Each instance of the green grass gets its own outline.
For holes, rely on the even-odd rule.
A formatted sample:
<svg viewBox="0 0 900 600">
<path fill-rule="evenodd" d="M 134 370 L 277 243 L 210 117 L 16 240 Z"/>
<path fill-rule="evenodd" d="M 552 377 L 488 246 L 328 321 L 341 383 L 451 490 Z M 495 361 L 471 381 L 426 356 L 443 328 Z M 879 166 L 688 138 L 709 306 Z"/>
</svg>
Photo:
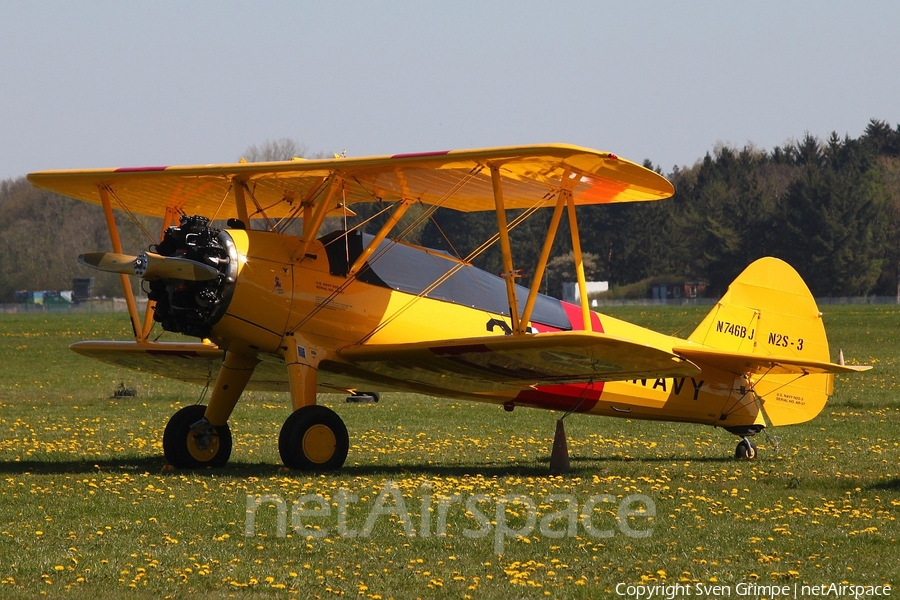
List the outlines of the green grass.
<svg viewBox="0 0 900 600">
<path fill-rule="evenodd" d="M 146 597 L 449 597 L 610 597 L 617 584 L 806 583 L 900 584 L 900 462 L 899 309 L 892 306 L 840 306 L 825 310 L 833 354 L 842 347 L 849 362 L 874 363 L 874 371 L 838 379 L 835 396 L 812 423 L 775 430 L 782 440 L 778 451 L 760 435 L 760 459 L 750 463 L 731 460 L 736 438 L 715 428 L 572 415 L 565 421 L 573 472 L 564 476 L 547 475 L 556 413 L 519 408 L 510 414 L 497 407 L 408 394 L 385 394 L 380 404 L 344 404 L 341 395 L 324 398 L 344 419 L 351 434 L 351 450 L 345 469 L 338 475 L 300 475 L 280 471 L 276 436 L 290 409 L 287 395 L 252 393 L 243 398 L 231 421 L 236 443 L 229 467 L 218 471 L 164 472 L 160 435 L 171 413 L 198 398 L 200 388 L 114 368 L 82 358 L 67 350 L 68 343 L 89 338 L 128 338 L 128 325 L 122 315 L 0 315 L 0 597 L 60 596 L 118 598 L 127 592 Z M 244 536 L 247 496 L 277 495 L 288 507 L 306 493 L 334 500 L 342 488 L 360 499 L 349 507 L 347 526 L 360 531 L 389 482 L 397 485 L 417 531 L 424 502 L 437 509 L 437 497 L 487 495 L 479 508 L 493 519 L 499 499 L 518 493 L 536 503 L 539 522 L 526 538 L 507 537 L 498 556 L 495 535 L 466 537 L 480 525 L 458 502 L 449 506 L 445 536 L 407 536 L 398 516 L 379 515 L 370 536 L 341 537 L 335 515 L 308 520 L 328 529 L 325 539 L 305 538 L 288 527 L 286 537 L 278 537 L 275 505 L 258 509 L 255 536 Z M 579 522 L 574 536 L 552 537 L 539 531 L 540 520 L 565 505 L 543 503 L 549 494 L 570 494 L 581 510 L 590 498 L 611 494 L 615 502 L 599 502 L 592 523 L 614 535 L 593 538 Z M 706 308 L 621 307 L 606 312 L 669 333 L 688 334 Z M 615 507 L 635 493 L 651 499 L 657 515 L 631 517 L 630 525 L 651 534 L 642 538 L 625 536 L 616 526 Z M 511 529 L 525 527 L 525 505 L 513 502 L 502 513 Z M 140 390 L 136 398 L 110 399 L 120 381 Z M 551 527 L 561 531 L 567 522 L 558 518 Z M 436 509 L 428 531 L 436 531 Z"/>
</svg>

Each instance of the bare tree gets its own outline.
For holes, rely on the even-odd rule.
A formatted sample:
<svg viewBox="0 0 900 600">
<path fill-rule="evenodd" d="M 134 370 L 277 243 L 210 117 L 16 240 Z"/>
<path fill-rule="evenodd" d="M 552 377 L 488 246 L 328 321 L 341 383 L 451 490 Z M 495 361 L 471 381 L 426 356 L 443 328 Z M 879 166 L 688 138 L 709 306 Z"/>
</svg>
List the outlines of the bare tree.
<svg viewBox="0 0 900 600">
<path fill-rule="evenodd" d="M 545 288 L 551 295 L 558 294 L 561 298 L 563 282 L 575 282 L 577 278 L 573 250 L 566 254 L 557 256 L 547 262 L 544 284 Z M 590 252 L 582 252 L 582 262 L 586 280 L 590 281 L 599 275 L 601 271 L 600 259 L 598 255 Z"/>
<path fill-rule="evenodd" d="M 290 138 L 285 137 L 275 140 L 269 140 L 265 142 L 260 146 L 252 145 L 245 150 L 243 158 L 248 162 L 257 162 L 280 161 L 290 160 L 297 157 L 308 158 L 306 146 Z"/>
</svg>

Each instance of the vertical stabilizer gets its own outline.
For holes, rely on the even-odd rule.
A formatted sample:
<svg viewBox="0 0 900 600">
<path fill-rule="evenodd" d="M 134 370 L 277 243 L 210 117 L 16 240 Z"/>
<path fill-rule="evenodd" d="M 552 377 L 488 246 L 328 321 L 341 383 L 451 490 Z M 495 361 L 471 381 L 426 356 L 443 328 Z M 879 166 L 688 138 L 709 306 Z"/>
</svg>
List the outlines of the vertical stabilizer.
<svg viewBox="0 0 900 600">
<path fill-rule="evenodd" d="M 688 338 L 691 342 L 721 351 L 829 362 L 830 356 L 822 316 L 806 284 L 792 267 L 779 259 L 769 257 L 756 260 L 734 280 L 723 297 Z M 806 422 L 820 413 L 833 389 L 833 375 L 829 373 L 774 375 L 749 371 L 738 375 L 746 376 L 761 400 L 766 416 L 772 425 L 783 425 Z"/>
</svg>

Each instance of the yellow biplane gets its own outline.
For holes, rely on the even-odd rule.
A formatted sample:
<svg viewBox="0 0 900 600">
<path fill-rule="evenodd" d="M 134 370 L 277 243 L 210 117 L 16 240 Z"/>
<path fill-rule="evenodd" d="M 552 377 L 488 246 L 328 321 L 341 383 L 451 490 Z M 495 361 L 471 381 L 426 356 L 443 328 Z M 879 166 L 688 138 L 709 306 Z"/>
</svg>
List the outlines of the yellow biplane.
<svg viewBox="0 0 900 600">
<path fill-rule="evenodd" d="M 752 459 L 757 450 L 750 437 L 769 426 L 801 423 L 818 415 L 832 391 L 833 375 L 868 369 L 832 363 L 820 311 L 800 276 L 780 259 L 762 258 L 746 268 L 688 339 L 670 337 L 589 310 L 575 208 L 582 205 L 663 200 L 675 192 L 665 177 L 610 153 L 566 145 L 542 145 L 369 157 L 236 164 L 37 172 L 28 176 L 36 186 L 103 206 L 114 252 L 81 255 L 82 264 L 121 274 L 135 341 L 84 341 L 71 346 L 77 353 L 103 361 L 212 387 L 207 405 L 189 405 L 172 415 L 162 438 L 167 462 L 181 468 L 225 465 L 233 448 L 228 421 L 244 389 L 289 390 L 293 409 L 280 431 L 279 448 L 284 465 L 299 470 L 340 469 L 349 450 L 349 433 L 337 413 L 317 403 L 317 392 L 407 391 L 495 403 L 508 409 L 525 406 L 609 416 L 715 425 L 741 437 L 735 455 Z M 496 233 L 469 257 L 454 256 L 404 242 L 403 214 L 417 205 L 421 222 L 439 208 L 461 211 L 491 211 L 496 217 Z M 580 293 L 580 307 L 538 293 L 552 245 L 563 217 L 568 220 Z M 541 208 L 553 211 L 529 289 L 519 285 L 509 230 Z M 161 239 L 136 256 L 123 254 L 113 210 L 163 218 Z M 348 215 L 360 203 L 376 203 L 384 224 L 369 234 L 360 227 L 323 228 L 328 216 Z M 498 243 L 504 269 L 498 277 L 471 266 L 473 257 Z M 158 322 L 164 330 L 200 338 L 198 342 L 152 342 L 150 332 Z M 149 307 L 142 318 L 127 277 L 142 277 Z"/>
</svg>

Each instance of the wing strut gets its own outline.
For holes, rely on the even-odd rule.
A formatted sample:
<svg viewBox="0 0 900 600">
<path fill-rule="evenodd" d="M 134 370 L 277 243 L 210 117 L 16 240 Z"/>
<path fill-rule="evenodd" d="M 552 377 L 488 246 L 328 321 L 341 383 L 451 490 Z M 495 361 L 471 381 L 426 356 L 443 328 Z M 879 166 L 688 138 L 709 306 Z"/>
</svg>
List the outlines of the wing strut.
<svg viewBox="0 0 900 600">
<path fill-rule="evenodd" d="M 101 203 L 103 208 L 112 245 L 113 251 L 119 254 L 124 254 L 117 226 L 112 208 L 108 189 L 104 185 L 98 186 Z M 135 338 L 138 341 L 146 341 L 146 337 L 143 332 L 143 327 L 138 312 L 136 302 L 129 277 L 125 274 L 120 274 L 124 294 Z"/>
<path fill-rule="evenodd" d="M 579 287 L 579 291 L 583 323 L 583 327 L 585 331 L 592 331 L 592 321 L 590 317 L 590 312 L 588 304 L 587 291 L 579 232 L 577 224 L 574 199 L 571 193 L 566 193 L 566 198 L 575 265 L 577 280 Z"/>
<path fill-rule="evenodd" d="M 545 239 L 544 245 L 534 274 L 526 303 L 521 319 L 520 324 L 521 333 L 523 333 L 531 318 L 532 311 L 537 298 L 552 247 L 561 219 L 563 209 L 566 204 L 566 198 L 572 194 L 567 190 L 562 190 L 558 198 Z"/>
<path fill-rule="evenodd" d="M 142 334 L 138 341 L 143 341 L 149 339 L 150 333 L 154 324 L 153 316 L 155 303 L 156 302 L 148 299 L 145 311 Z M 163 238 L 166 230 L 169 226 L 175 224 L 177 215 L 177 211 L 173 205 L 167 205 L 165 216 L 163 220 L 159 239 Z"/>
<path fill-rule="evenodd" d="M 343 181 L 338 178 L 336 171 L 329 176 L 328 186 L 325 199 L 317 206 L 308 223 L 306 217 L 307 211 L 304 212 L 303 233 L 304 244 L 301 250 L 298 254 L 298 258 L 302 259 L 308 251 L 309 248 L 328 211 L 337 190 L 343 185 Z"/>
<path fill-rule="evenodd" d="M 389 233 L 396 225 L 414 201 L 410 199 L 403 199 L 398 204 L 384 224 L 372 240 L 366 247 L 350 268 L 347 274 L 348 278 L 356 275 L 381 242 L 386 238 Z"/>
<path fill-rule="evenodd" d="M 514 270 L 504 202 L 499 167 L 491 166 L 490 168 L 500 243 L 504 271 L 502 275 L 506 282 L 506 286 L 513 332 L 517 334 L 525 333 L 520 324 L 515 282 L 516 274 Z"/>
<path fill-rule="evenodd" d="M 245 183 L 236 177 L 232 179 L 232 186 L 234 197 L 236 211 L 239 219 L 244 223 L 246 227 L 250 228 L 250 221 L 244 192 L 245 190 Z"/>
</svg>

